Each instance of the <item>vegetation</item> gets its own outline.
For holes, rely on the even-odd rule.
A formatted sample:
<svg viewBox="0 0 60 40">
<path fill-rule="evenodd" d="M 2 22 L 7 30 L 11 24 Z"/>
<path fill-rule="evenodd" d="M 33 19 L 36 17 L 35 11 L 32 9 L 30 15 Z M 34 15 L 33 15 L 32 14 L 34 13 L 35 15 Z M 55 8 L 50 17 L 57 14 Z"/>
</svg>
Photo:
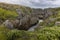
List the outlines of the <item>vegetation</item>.
<svg viewBox="0 0 60 40">
<path fill-rule="evenodd" d="M 28 32 L 29 31 L 11 30 L 10 31 L 6 33 L 5 32 L 2 34 L 0 35 L 0 38 L 1 40 L 7 39 L 7 40 L 60 40 L 60 27 L 56 27 L 55 25 L 54 27 L 45 27 L 46 28 L 41 29 L 34 32 Z M 3 39 L 1 39 L 1 36 Z M 7 36 L 5 37 L 5 36 Z M 7 37 L 7 38 L 6 37 Z"/>
<path fill-rule="evenodd" d="M 30 31 L 18 30 L 17 29 L 13 29 L 11 30 L 7 28 L 6 26 L 3 25 L 0 25 L 0 40 L 60 40 L 60 26 L 59 25 L 55 25 L 56 22 L 59 21 L 60 22 L 60 8 L 57 8 L 57 9 L 51 9 L 51 11 L 53 11 L 53 12 L 57 12 L 57 15 L 53 15 L 48 18 L 46 20 L 45 19 L 43 23 L 41 23 L 42 26 L 45 26 L 43 28 L 37 28 L 37 29 L 36 28 L 34 32 L 31 31 L 31 32 Z M 24 13 L 31 13 L 32 12 L 31 9 L 30 9 L 29 8 L 26 10 L 26 8 L 25 7 L 13 6 L 10 5 L 10 7 L 9 8 L 7 7 L 8 9 L 5 9 L 6 7 L 3 7 L 3 5 L 5 5 L 4 3 L 3 5 L 0 5 L 0 23 L 1 21 L 4 21 L 8 19 L 15 19 L 18 15 L 17 15 L 17 12 L 15 11 L 15 8 L 18 8 L 18 7 L 21 8 L 22 12 L 24 12 Z M 57 18 L 54 21 L 51 21 L 49 20 L 50 18 Z M 13 7 L 13 9 L 11 10 L 9 8 Z M 9 6 L 9 5 L 6 5 L 6 6 Z M 29 11 L 27 12 L 27 11 Z M 50 22 L 48 23 L 48 22 Z M 9 10 L 8 10 L 9 9 Z M 40 26 L 39 27 L 40 27 Z"/>
<path fill-rule="evenodd" d="M 17 17 L 18 16 L 16 12 L 14 11 L 4 10 L 6 9 L 0 8 L 0 20 L 4 20 L 2 21 L 9 19 L 13 19 Z"/>
</svg>

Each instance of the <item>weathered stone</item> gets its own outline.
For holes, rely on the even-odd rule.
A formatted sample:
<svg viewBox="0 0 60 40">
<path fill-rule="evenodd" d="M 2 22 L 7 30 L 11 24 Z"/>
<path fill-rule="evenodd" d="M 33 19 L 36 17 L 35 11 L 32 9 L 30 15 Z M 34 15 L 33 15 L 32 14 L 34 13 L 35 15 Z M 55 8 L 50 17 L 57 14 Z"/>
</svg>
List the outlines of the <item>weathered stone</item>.
<svg viewBox="0 0 60 40">
<path fill-rule="evenodd" d="M 20 9 L 16 9 L 17 13 L 19 16 L 16 18 L 19 19 L 19 20 L 23 18 L 26 14 L 21 11 Z"/>
<path fill-rule="evenodd" d="M 38 19 L 34 17 L 32 17 L 28 15 L 26 16 L 22 19 L 21 18 L 20 23 L 18 27 L 17 28 L 21 30 L 28 30 L 31 26 L 35 25 L 38 21 Z"/>
<path fill-rule="evenodd" d="M 43 20 L 39 20 L 38 23 L 28 29 L 28 31 L 35 31 L 35 29 L 40 27 L 41 28 L 43 27 L 39 24 L 42 22 L 43 22 Z"/>
<path fill-rule="evenodd" d="M 60 21 L 56 21 L 58 22 L 55 22 L 55 25 L 60 27 Z"/>
<path fill-rule="evenodd" d="M 13 24 L 8 20 L 7 20 L 3 23 L 7 28 L 12 29 L 13 29 Z"/>
<path fill-rule="evenodd" d="M 39 19 L 36 17 L 31 17 L 30 15 L 26 15 L 26 16 L 19 20 L 15 19 L 16 20 L 7 20 L 3 23 L 7 28 L 11 29 L 15 28 L 21 30 L 27 30 L 31 27 L 37 24 Z"/>
</svg>

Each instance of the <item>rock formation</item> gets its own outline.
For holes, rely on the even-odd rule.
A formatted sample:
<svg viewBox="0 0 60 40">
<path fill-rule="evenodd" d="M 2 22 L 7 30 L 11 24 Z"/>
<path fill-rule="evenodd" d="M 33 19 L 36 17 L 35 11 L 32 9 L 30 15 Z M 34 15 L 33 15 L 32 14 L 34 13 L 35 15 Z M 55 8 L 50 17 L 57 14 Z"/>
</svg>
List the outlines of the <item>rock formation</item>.
<svg viewBox="0 0 60 40">
<path fill-rule="evenodd" d="M 15 20 L 10 20 L 8 21 L 7 20 L 4 22 L 6 27 L 7 26 L 9 28 L 12 29 L 12 28 L 19 29 L 19 30 L 27 30 L 33 27 L 34 28 L 37 23 L 37 27 L 40 19 L 41 20 L 42 19 L 43 20 L 47 19 L 49 16 L 54 15 L 53 11 L 50 10 L 50 9 L 44 9 L 43 11 L 42 9 L 33 9 L 32 13 L 29 14 L 24 13 L 20 9 L 16 9 L 17 12 L 19 16 Z M 7 21 L 7 22 L 6 21 Z M 48 21 L 47 22 L 48 22 Z"/>
<path fill-rule="evenodd" d="M 1 4 L 0 7 L 5 8 L 7 11 L 7 9 L 10 10 L 15 10 L 17 12 L 18 16 L 18 18 L 17 16 L 15 20 L 6 20 L 3 24 L 7 27 L 11 29 L 15 28 L 21 30 L 27 30 L 32 27 L 39 23 L 39 20 L 42 20 L 40 19 L 45 20 L 48 18 L 50 17 L 48 16 L 55 15 L 58 13 L 52 10 L 54 9 L 37 9 L 26 7 L 19 6 L 15 5 L 10 5 L 10 7 L 8 3 L 8 5 L 4 4 Z M 51 20 L 52 20 L 52 19 L 51 18 Z M 47 20 L 47 22 L 48 22 L 48 21 Z"/>
<path fill-rule="evenodd" d="M 8 20 L 6 20 L 3 24 L 9 29 L 13 29 L 13 24 Z"/>
<path fill-rule="evenodd" d="M 6 20 L 3 24 L 7 27 L 11 29 L 14 28 L 21 30 L 27 30 L 31 27 L 38 23 L 38 18 L 29 16 L 28 14 L 27 16 L 26 16 L 19 20 Z"/>
</svg>

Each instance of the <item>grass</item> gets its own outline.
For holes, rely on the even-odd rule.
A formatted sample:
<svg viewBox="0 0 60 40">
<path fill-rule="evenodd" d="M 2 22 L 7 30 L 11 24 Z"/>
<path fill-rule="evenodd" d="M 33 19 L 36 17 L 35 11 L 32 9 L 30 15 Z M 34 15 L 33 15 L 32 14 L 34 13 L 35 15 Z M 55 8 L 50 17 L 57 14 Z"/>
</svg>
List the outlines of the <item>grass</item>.
<svg viewBox="0 0 60 40">
<path fill-rule="evenodd" d="M 56 12 L 57 11 L 58 12 L 57 15 L 54 16 L 50 16 L 48 19 L 45 20 L 49 22 L 49 18 L 55 18 L 56 17 L 56 20 L 55 21 L 52 21 L 49 24 L 45 25 L 46 24 L 46 22 L 41 23 L 42 26 L 45 26 L 43 28 L 37 28 L 34 32 L 30 32 L 31 31 L 17 30 L 17 29 L 10 30 L 3 25 L 0 25 L 0 40 L 60 40 L 60 26 L 55 26 L 55 23 L 56 21 L 60 21 L 60 9 L 58 9 L 56 10 L 56 9 L 52 9 L 51 11 L 53 11 Z M 15 10 L 12 11 L 12 10 L 7 10 L 8 9 L 0 8 L 0 20 L 4 21 L 8 19 L 15 19 L 19 15 L 17 15 L 17 12 Z M 19 7 L 22 10 L 23 13 L 31 13 L 32 11 L 31 11 L 32 9 L 30 9 L 28 8 L 27 10 L 25 7 Z M 15 8 L 18 8 L 18 6 L 14 6 L 13 10 Z M 12 8 L 13 6 L 10 5 L 10 8 Z M 5 4 L 3 4 L 4 6 Z M 8 4 L 7 6 L 9 6 Z M 8 7 L 7 8 L 8 8 Z M 58 11 L 57 10 L 58 10 Z M 28 11 L 28 12 L 27 12 Z"/>
<path fill-rule="evenodd" d="M 17 17 L 18 16 L 16 12 L 14 11 L 6 10 L 2 8 L 0 8 L 0 20 L 2 20 L 13 19 Z"/>
</svg>

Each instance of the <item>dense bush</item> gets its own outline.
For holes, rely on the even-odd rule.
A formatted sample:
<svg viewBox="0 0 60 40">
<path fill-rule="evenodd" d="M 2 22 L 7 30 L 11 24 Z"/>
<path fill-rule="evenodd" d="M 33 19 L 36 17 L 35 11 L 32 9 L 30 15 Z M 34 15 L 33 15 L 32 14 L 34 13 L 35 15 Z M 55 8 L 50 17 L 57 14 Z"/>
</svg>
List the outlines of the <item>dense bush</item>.
<svg viewBox="0 0 60 40">
<path fill-rule="evenodd" d="M 57 16 L 56 14 L 57 18 L 57 21 L 60 21 L 60 12 L 59 10 Z"/>
<path fill-rule="evenodd" d="M 36 35 L 33 33 L 33 36 L 31 32 L 22 31 L 18 30 L 13 30 L 9 32 L 8 33 L 8 40 L 38 40 Z M 30 35 L 30 33 L 31 33 L 31 34 Z"/>
<path fill-rule="evenodd" d="M 18 16 L 16 12 L 14 11 L 6 10 L 2 8 L 0 8 L 0 20 L 12 19 L 13 19 L 17 16 Z"/>
<path fill-rule="evenodd" d="M 7 32 L 11 29 L 9 29 L 5 26 L 4 25 L 0 25 L 0 31 L 4 31 Z"/>
<path fill-rule="evenodd" d="M 10 30 L 3 25 L 0 25 L 0 40 L 7 40 L 8 37 L 7 34 Z"/>
<path fill-rule="evenodd" d="M 48 27 L 44 28 L 40 30 L 39 29 L 37 33 L 39 34 L 38 37 L 39 35 L 39 39 L 44 40 L 60 40 L 59 36 L 60 38 L 60 33 L 59 29 L 60 29 L 59 27 Z M 41 34 L 40 35 L 40 33 L 41 33 Z M 40 36 L 41 35 L 43 36 Z"/>
<path fill-rule="evenodd" d="M 2 31 L 0 31 L 0 40 L 7 40 L 7 38 L 8 38 L 6 33 Z"/>
<path fill-rule="evenodd" d="M 44 28 L 36 30 L 38 31 L 32 32 L 24 31 L 16 30 L 12 30 L 8 32 L 8 40 L 60 40 L 60 27 L 46 27 Z"/>
</svg>

